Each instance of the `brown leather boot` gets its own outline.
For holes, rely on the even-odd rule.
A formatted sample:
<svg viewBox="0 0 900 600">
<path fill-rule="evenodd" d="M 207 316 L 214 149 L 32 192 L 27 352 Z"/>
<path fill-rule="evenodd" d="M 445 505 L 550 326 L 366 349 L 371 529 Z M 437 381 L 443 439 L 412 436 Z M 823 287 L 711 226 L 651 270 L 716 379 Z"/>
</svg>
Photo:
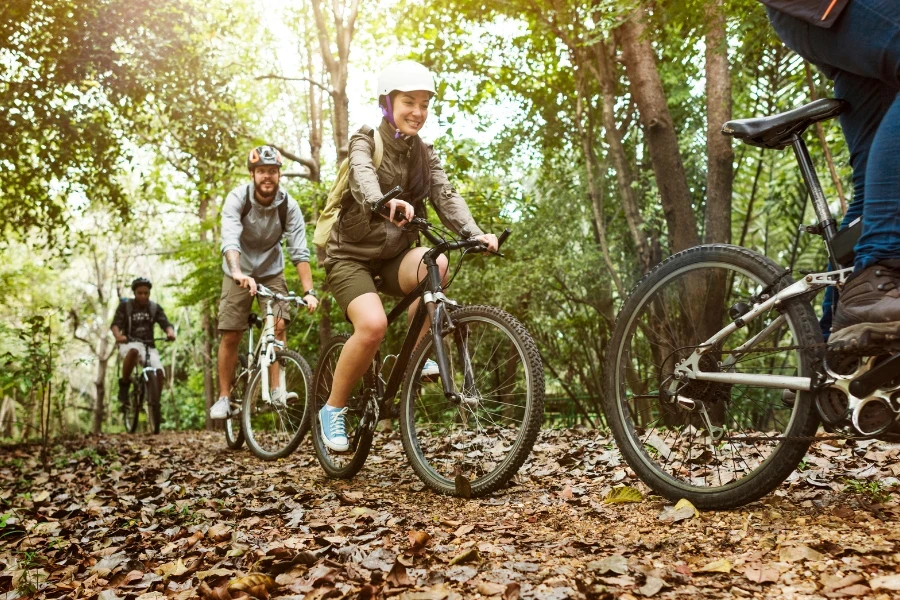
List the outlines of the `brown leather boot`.
<svg viewBox="0 0 900 600">
<path fill-rule="evenodd" d="M 900 351 L 900 260 L 889 260 L 876 264 L 851 277 L 843 286 L 837 309 L 834 316 L 829 344 L 830 349 L 840 352 L 859 355 L 876 355 Z"/>
</svg>

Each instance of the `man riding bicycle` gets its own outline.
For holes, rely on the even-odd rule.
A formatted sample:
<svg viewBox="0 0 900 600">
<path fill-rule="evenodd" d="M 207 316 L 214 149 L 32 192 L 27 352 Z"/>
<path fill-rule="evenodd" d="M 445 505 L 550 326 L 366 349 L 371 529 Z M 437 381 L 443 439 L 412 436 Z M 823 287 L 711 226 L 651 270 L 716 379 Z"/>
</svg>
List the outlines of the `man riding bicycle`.
<svg viewBox="0 0 900 600">
<path fill-rule="evenodd" d="M 119 354 L 123 359 L 122 376 L 119 380 L 118 398 L 121 404 L 127 402 L 131 373 L 136 363 L 142 363 L 146 352 L 145 344 L 149 346 L 149 358 L 151 367 L 157 370 L 161 378 L 163 368 L 159 355 L 153 343 L 153 324 L 159 324 L 170 341 L 175 340 L 176 336 L 174 328 L 167 318 L 162 307 L 150 300 L 151 280 L 139 276 L 130 284 L 135 297 L 120 302 L 115 314 L 111 330 L 119 347 Z"/>
<path fill-rule="evenodd" d="M 222 230 L 223 277 L 218 328 L 221 338 L 218 354 L 219 398 L 209 410 L 210 419 L 226 419 L 229 413 L 229 389 L 238 359 L 238 346 L 245 330 L 258 283 L 278 293 L 288 294 L 287 285 L 284 276 L 284 260 L 281 245 L 282 237 L 286 238 L 290 257 L 296 269 L 305 293 L 303 298 L 310 313 L 316 310 L 318 302 L 314 291 L 305 232 L 305 222 L 298 204 L 280 186 L 282 159 L 280 152 L 271 146 L 259 146 L 250 152 L 247 163 L 252 182 L 237 187 L 228 194 L 222 209 Z M 286 338 L 286 323 L 289 319 L 288 303 L 276 301 L 276 311 L 281 315 L 275 325 L 277 339 L 283 342 Z M 272 400 L 278 402 L 288 396 L 286 390 L 276 387 L 272 391 Z"/>
<path fill-rule="evenodd" d="M 842 287 L 838 306 L 830 323 L 830 303 L 827 297 L 822 327 L 831 326 L 830 348 L 864 356 L 900 351 L 900 168 L 896 162 L 900 152 L 900 11 L 895 0 L 761 0 L 768 7 L 768 15 L 778 35 L 786 45 L 818 67 L 834 84 L 835 96 L 848 102 L 850 107 L 840 115 L 840 121 L 850 152 L 855 195 L 842 223 L 842 228 L 862 216 L 862 233 L 855 247 L 854 272 Z"/>
</svg>

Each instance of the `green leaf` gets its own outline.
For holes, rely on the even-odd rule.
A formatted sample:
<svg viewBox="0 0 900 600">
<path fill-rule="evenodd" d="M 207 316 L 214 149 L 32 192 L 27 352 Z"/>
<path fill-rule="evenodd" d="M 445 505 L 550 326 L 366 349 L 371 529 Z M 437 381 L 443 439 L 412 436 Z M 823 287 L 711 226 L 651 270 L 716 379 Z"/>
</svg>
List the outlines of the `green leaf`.
<svg viewBox="0 0 900 600">
<path fill-rule="evenodd" d="M 603 502 L 609 504 L 640 502 L 643 500 L 642 494 L 635 488 L 628 486 L 623 486 L 621 487 L 613 488 L 604 499 Z"/>
</svg>

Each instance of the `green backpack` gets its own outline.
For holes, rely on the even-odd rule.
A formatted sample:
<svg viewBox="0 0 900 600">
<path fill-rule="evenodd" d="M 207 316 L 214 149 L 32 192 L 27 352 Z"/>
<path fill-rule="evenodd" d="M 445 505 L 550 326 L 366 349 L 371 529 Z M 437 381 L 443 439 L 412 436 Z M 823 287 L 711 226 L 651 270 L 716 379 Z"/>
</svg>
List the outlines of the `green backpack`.
<svg viewBox="0 0 900 600">
<path fill-rule="evenodd" d="M 318 247 L 324 248 L 330 236 L 331 231 L 340 213 L 342 206 L 342 200 L 349 187 L 349 157 L 341 163 L 334 183 L 329 191 L 325 207 L 319 215 L 314 232 L 313 243 Z M 372 156 L 373 164 L 376 170 L 380 167 L 383 156 L 383 141 L 380 134 L 375 130 L 365 126 L 359 131 L 373 137 L 375 146 L 374 152 Z"/>
</svg>

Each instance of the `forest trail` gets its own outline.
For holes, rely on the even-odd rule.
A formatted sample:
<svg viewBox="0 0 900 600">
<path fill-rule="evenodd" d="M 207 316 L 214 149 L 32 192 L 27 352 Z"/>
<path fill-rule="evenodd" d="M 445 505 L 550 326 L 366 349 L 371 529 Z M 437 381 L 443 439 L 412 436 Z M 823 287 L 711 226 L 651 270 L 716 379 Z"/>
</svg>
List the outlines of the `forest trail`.
<svg viewBox="0 0 900 600">
<path fill-rule="evenodd" d="M 652 495 L 627 469 L 608 437 L 586 430 L 543 431 L 534 452 L 511 487 L 486 498 L 467 500 L 439 496 L 427 491 L 406 463 L 398 433 L 379 434 L 367 465 L 353 481 L 326 480 L 306 440 L 291 458 L 272 463 L 261 462 L 245 451 L 228 451 L 221 434 L 198 432 L 83 438 L 55 448 L 49 473 L 40 466 L 37 446 L 4 447 L 0 464 L 0 599 L 36 589 L 36 597 L 124 599 L 276 597 L 429 600 L 465 598 L 751 598 L 900 597 L 900 507 L 896 482 L 900 472 L 900 445 L 874 441 L 816 444 L 801 471 L 763 500 L 729 512 L 672 511 L 671 503 Z M 625 483 L 644 495 L 640 503 L 604 503 L 610 489 Z M 887 488 L 866 483 L 886 480 Z"/>
</svg>

